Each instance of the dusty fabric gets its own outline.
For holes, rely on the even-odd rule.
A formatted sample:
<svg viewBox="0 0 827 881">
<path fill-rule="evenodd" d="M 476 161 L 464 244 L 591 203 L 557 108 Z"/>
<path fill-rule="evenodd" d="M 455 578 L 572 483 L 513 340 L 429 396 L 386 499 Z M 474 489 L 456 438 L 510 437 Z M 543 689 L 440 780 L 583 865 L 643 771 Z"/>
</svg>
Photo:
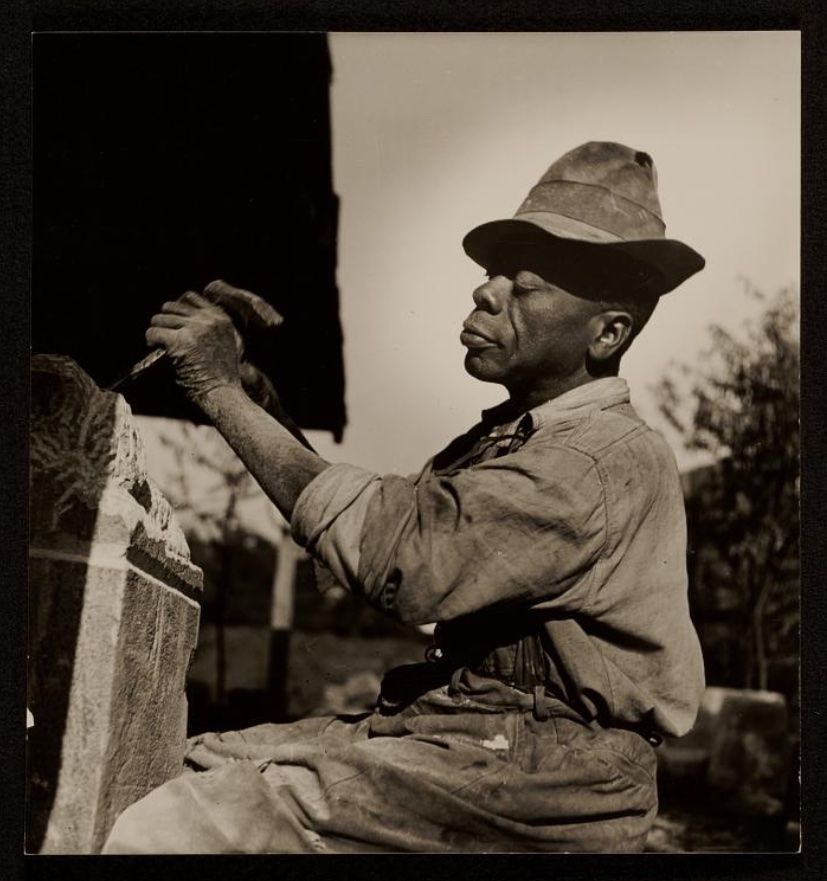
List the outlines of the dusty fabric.
<svg viewBox="0 0 827 881">
<path fill-rule="evenodd" d="M 511 684 L 521 684 L 520 667 L 535 669 L 534 681 L 605 727 L 626 726 L 673 735 L 683 734 L 693 725 L 703 688 L 703 666 L 699 643 L 688 613 L 685 518 L 680 482 L 672 453 L 660 435 L 650 429 L 630 406 L 627 383 L 616 377 L 589 382 L 525 414 L 510 413 L 507 405 L 485 413 L 481 422 L 428 463 L 417 477 L 383 476 L 342 464 L 321 473 L 299 497 L 293 520 L 294 538 L 327 563 L 345 585 L 385 612 L 412 623 L 439 621 L 445 660 Z"/>
<path fill-rule="evenodd" d="M 694 721 L 703 681 L 699 647 L 687 610 L 683 503 L 675 464 L 664 442 L 635 415 L 622 379 L 591 382 L 528 413 L 513 413 L 506 404 L 484 414 L 482 422 L 437 455 L 416 477 L 383 476 L 347 465 L 332 466 L 306 487 L 294 511 L 293 534 L 349 588 L 389 614 L 407 621 L 439 621 L 428 661 L 388 671 L 376 711 L 358 719 L 322 718 L 199 737 L 190 743 L 188 771 L 128 809 L 117 822 L 105 850 L 110 853 L 460 851 L 547 851 L 628 852 L 640 851 L 657 810 L 654 751 L 645 737 L 683 733 Z"/>
<path fill-rule="evenodd" d="M 547 720 L 536 720 L 527 697 L 503 685 L 496 686 L 495 703 L 479 703 L 461 682 L 456 689 L 435 689 L 395 716 L 331 717 L 313 718 L 286 725 L 263 725 L 238 732 L 205 735 L 191 740 L 187 763 L 193 768 L 132 806 L 117 820 L 104 853 L 206 853 L 529 852 L 533 851 L 632 852 L 641 850 L 657 809 L 654 750 L 635 733 L 589 727 L 562 703 L 551 702 Z"/>
</svg>

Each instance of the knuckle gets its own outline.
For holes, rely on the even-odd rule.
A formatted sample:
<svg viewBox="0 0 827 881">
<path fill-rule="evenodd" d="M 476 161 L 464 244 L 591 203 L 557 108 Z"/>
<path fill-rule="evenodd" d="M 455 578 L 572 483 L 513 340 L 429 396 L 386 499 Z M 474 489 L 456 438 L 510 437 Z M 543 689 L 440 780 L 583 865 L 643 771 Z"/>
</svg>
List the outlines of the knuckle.
<svg viewBox="0 0 827 881">
<path fill-rule="evenodd" d="M 205 286 L 204 291 L 206 293 L 210 293 L 215 291 L 219 291 L 227 287 L 226 282 L 222 279 L 214 279 Z"/>
</svg>

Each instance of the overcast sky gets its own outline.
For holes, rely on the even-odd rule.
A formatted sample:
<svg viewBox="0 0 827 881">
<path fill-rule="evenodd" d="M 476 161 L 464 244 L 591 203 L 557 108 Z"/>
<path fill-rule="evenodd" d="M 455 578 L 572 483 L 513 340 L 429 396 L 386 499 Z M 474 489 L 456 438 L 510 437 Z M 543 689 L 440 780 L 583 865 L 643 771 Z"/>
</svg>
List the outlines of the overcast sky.
<svg viewBox="0 0 827 881">
<path fill-rule="evenodd" d="M 334 186 L 341 200 L 338 281 L 340 289 L 349 423 L 339 446 L 327 434 L 311 433 L 318 451 L 329 460 L 351 462 L 382 471 L 413 472 L 439 448 L 478 419 L 480 409 L 504 399 L 502 388 L 477 382 L 465 374 L 458 334 L 483 273 L 461 250 L 462 235 L 482 221 L 511 216 L 534 183 L 560 154 L 587 140 L 617 140 L 654 156 L 668 236 L 684 240 L 707 257 L 707 268 L 664 299 L 623 363 L 635 406 L 654 426 L 662 428 L 648 390 L 674 359 L 695 364 L 711 321 L 737 330 L 755 309 L 738 280 L 743 276 L 769 293 L 799 282 L 799 35 L 791 32 L 719 33 L 576 34 L 565 33 L 333 34 L 330 39 L 333 66 L 332 107 Z M 679 463 L 686 468 L 694 462 L 676 446 Z"/>
</svg>

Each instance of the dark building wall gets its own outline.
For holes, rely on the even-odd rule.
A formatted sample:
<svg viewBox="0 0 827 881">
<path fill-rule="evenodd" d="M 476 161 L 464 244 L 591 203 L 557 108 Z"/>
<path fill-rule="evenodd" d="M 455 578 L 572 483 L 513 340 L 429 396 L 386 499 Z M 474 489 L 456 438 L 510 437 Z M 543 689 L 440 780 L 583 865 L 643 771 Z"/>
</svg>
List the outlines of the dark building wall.
<svg viewBox="0 0 827 881">
<path fill-rule="evenodd" d="M 101 384 L 108 384 L 146 353 L 143 331 L 162 302 L 219 277 L 264 296 L 286 317 L 285 327 L 276 340 L 250 340 L 251 358 L 272 377 L 294 419 L 304 427 L 330 430 L 340 437 L 344 424 L 342 341 L 335 276 L 338 202 L 332 188 L 329 95 L 331 65 L 324 34 L 38 34 L 34 40 L 34 206 L 33 343 L 35 352 L 61 352 L 72 356 Z M 194 417 L 174 387 L 169 370 L 160 367 L 123 390 L 136 412 Z"/>
</svg>

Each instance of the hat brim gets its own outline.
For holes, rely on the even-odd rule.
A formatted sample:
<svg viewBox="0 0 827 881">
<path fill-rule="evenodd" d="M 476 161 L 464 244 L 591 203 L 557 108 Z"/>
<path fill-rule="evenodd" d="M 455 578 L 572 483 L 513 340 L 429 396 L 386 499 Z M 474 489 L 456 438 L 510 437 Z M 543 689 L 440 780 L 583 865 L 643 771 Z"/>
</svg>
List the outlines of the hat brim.
<svg viewBox="0 0 827 881">
<path fill-rule="evenodd" d="M 546 248 L 559 250 L 575 257 L 581 253 L 584 260 L 593 260 L 603 253 L 623 254 L 650 270 L 645 289 L 652 294 L 663 295 L 673 290 L 705 266 L 705 259 L 696 251 L 678 240 L 668 239 L 651 239 L 602 241 L 558 235 L 531 221 L 515 219 L 505 219 L 485 223 L 471 230 L 463 239 L 463 248 L 469 257 L 484 268 L 489 269 L 493 256 L 508 246 L 525 245 L 540 245 Z"/>
</svg>

